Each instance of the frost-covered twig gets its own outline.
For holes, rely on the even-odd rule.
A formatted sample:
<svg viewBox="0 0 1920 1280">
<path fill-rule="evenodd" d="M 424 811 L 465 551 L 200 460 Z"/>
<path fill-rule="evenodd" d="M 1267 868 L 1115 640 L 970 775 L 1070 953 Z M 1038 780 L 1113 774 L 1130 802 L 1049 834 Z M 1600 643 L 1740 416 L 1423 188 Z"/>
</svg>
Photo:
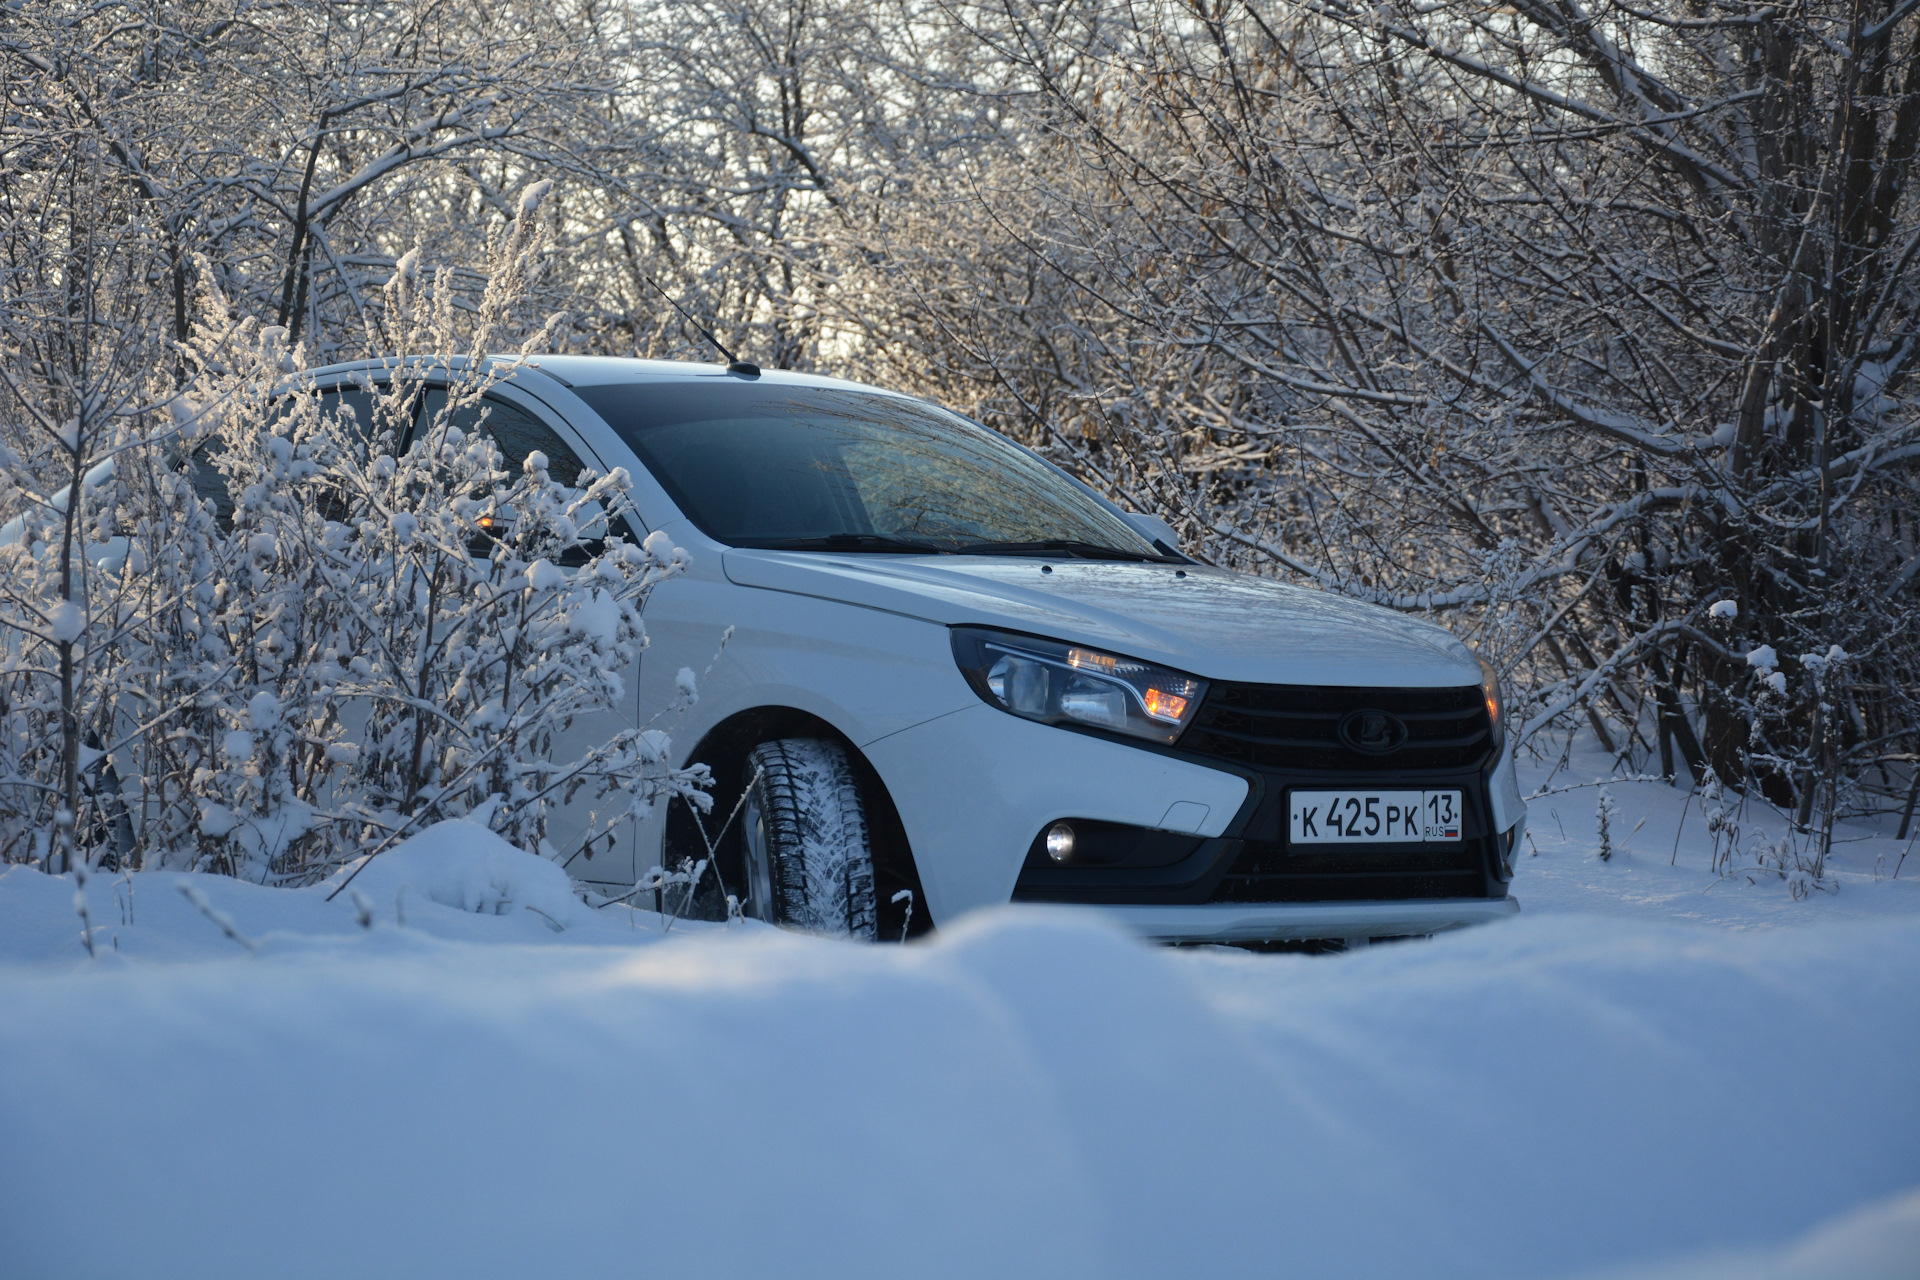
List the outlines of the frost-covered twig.
<svg viewBox="0 0 1920 1280">
<path fill-rule="evenodd" d="M 904 901 L 906 905 L 900 942 L 905 943 L 910 929 L 914 903 L 914 895 L 911 888 L 898 890 L 889 900 L 896 904 Z"/>
<path fill-rule="evenodd" d="M 80 851 L 73 859 L 72 863 L 75 885 L 73 902 L 75 910 L 82 924 L 82 942 L 90 958 L 96 955 L 93 937 L 93 928 L 86 893 L 90 870 L 86 851 Z M 63 826 L 71 827 L 74 815 L 63 809 L 57 817 Z"/>
<path fill-rule="evenodd" d="M 565 932 L 565 925 L 545 911 L 531 904 L 523 903 L 524 908 L 542 918 L 551 930 L 555 932 Z"/>
<path fill-rule="evenodd" d="M 258 944 L 241 933 L 236 923 L 230 915 L 214 907 L 201 891 L 189 880 L 183 877 L 175 883 L 179 892 L 224 934 L 250 952 L 258 951 Z"/>
<path fill-rule="evenodd" d="M 1627 776 L 1593 780 L 1540 789 L 1527 795 L 1525 799 L 1529 801 L 1589 788 L 1600 787 L 1608 787 L 1624 783 L 1645 782 L 1667 783 L 1667 779 L 1659 775 L 1636 774 Z"/>
</svg>

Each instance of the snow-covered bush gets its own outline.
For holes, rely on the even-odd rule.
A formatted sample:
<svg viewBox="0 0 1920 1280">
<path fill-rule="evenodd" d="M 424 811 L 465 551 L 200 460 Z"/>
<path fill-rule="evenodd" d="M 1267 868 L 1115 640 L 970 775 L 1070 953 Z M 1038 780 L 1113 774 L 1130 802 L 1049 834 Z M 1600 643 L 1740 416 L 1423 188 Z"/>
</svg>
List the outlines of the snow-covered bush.
<svg viewBox="0 0 1920 1280">
<path fill-rule="evenodd" d="M 71 600 L 47 582 L 46 536 L 63 515 L 56 501 L 24 504 L 4 547 L 11 609 L 0 621 L 8 806 L 0 812 L 0 848 L 48 858 L 44 832 L 63 806 L 44 742 L 58 698 L 56 646 L 95 633 L 82 678 L 83 766 L 113 780 L 78 839 L 87 856 L 222 870 L 254 879 L 314 879 L 367 845 L 442 818 L 464 816 L 545 857 L 589 853 L 664 791 L 700 797 L 701 772 L 666 770 L 666 737 L 657 727 L 629 725 L 571 753 L 563 735 L 578 719 L 623 705 L 623 678 L 645 641 L 640 612 L 652 587 L 684 566 L 686 556 L 658 533 L 639 545 L 623 535 L 626 473 L 554 475 L 544 454 L 505 459 L 486 432 L 485 391 L 514 375 L 517 360 L 487 355 L 502 345 L 543 259 L 537 183 L 490 245 L 485 293 L 465 307 L 446 269 L 423 284 L 418 251 L 402 259 L 365 346 L 385 358 L 383 378 L 364 380 L 367 420 L 322 402 L 283 330 L 231 314 L 210 264 L 200 263 L 200 317 L 179 353 L 185 385 L 162 412 L 144 411 L 123 450 L 83 475 L 92 568 Z M 552 817 L 565 802 L 589 809 L 558 849 Z M 522 357 L 550 342 L 557 316 L 516 343 Z"/>
</svg>

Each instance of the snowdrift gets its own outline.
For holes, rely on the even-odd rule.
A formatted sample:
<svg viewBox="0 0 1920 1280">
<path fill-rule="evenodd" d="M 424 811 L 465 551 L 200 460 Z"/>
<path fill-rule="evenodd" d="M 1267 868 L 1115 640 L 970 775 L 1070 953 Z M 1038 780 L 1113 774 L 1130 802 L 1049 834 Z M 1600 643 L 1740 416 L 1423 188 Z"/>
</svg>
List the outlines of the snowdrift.
<svg viewBox="0 0 1920 1280">
<path fill-rule="evenodd" d="M 1919 1186 L 1920 921 L 1868 921 L 1749 933 L 1583 916 L 1524 916 L 1511 924 L 1332 958 L 1150 949 L 1100 923 L 1040 909 L 990 913 L 907 949 L 834 943 L 759 927 L 672 926 L 649 913 L 562 906 L 553 923 L 526 909 L 557 885 L 509 850 L 446 866 L 446 847 L 486 843 L 439 827 L 354 881 L 376 912 L 364 930 L 349 900 L 196 877 L 201 892 L 257 945 L 244 952 L 156 874 L 95 894 L 106 960 L 75 962 L 70 884 L 19 869 L 0 878 L 0 1203 L 0 1274 L 25 1277 L 827 1275 L 1163 1277 L 1212 1273 L 1451 1277 L 1633 1274 L 1655 1260 L 1700 1255 L 1703 1278 L 1726 1257 L 1788 1259 L 1823 1222 Z M 1912 1238 L 1910 1209 L 1869 1223 L 1882 1252 Z"/>
</svg>

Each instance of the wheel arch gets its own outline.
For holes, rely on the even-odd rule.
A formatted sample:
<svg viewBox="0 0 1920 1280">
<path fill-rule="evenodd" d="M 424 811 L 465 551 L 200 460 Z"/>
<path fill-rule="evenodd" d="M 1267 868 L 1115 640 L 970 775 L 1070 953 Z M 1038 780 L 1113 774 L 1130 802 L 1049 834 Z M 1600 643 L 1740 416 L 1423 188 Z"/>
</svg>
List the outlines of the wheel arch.
<svg viewBox="0 0 1920 1280">
<path fill-rule="evenodd" d="M 792 706 L 768 705 L 736 711 L 707 730 L 685 761 L 707 764 L 714 777 L 712 813 L 699 821 L 685 802 L 668 805 L 663 842 L 665 865 L 676 866 L 684 859 L 705 857 L 707 848 L 701 832 L 703 822 L 709 832 L 732 815 L 745 786 L 744 767 L 749 751 L 761 742 L 784 738 L 818 738 L 834 741 L 844 750 L 858 778 L 874 864 L 880 938 L 887 940 L 921 936 L 933 927 L 911 846 L 895 802 L 876 768 L 847 734 L 821 716 Z M 717 855 L 721 879 L 731 893 L 745 880 L 740 838 L 730 824 L 718 842 Z M 892 901 L 903 890 L 911 892 L 911 900 Z"/>
</svg>

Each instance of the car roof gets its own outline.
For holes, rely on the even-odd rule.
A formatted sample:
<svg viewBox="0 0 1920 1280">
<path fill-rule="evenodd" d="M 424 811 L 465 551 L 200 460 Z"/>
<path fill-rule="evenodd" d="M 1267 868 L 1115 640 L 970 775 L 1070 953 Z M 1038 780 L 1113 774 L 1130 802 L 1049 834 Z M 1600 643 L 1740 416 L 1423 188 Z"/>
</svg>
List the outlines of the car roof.
<svg viewBox="0 0 1920 1280">
<path fill-rule="evenodd" d="M 667 381 L 692 381 L 713 379 L 754 380 L 776 384 L 882 390 L 848 380 L 787 370 L 762 369 L 757 379 L 730 372 L 725 364 L 597 356 L 543 354 L 526 357 L 523 361 L 575 387 Z M 495 357 L 504 360 L 517 360 L 517 357 Z"/>
<path fill-rule="evenodd" d="M 777 385 L 848 389 L 898 397 L 901 393 L 848 380 L 787 370 L 763 369 L 757 378 L 732 372 L 723 364 L 545 353 L 526 355 L 507 353 L 487 356 L 489 364 L 525 366 L 553 378 L 569 388 L 629 384 L 723 380 L 748 381 Z M 392 357 L 343 362 L 312 371 L 311 377 L 364 372 L 389 372 L 401 364 L 447 369 L 465 367 L 467 358 L 420 356 L 400 360 Z"/>
</svg>

